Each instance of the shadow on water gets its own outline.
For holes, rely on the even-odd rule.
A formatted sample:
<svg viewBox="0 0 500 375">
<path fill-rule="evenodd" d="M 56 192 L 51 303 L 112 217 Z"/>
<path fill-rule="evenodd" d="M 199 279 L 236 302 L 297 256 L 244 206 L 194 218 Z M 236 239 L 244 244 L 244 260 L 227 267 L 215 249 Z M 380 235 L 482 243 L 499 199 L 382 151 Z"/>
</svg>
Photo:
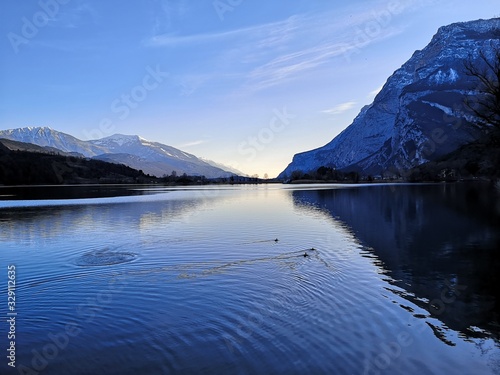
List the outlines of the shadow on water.
<svg viewBox="0 0 500 375">
<path fill-rule="evenodd" d="M 421 318 L 436 318 L 465 339 L 491 337 L 498 343 L 500 339 L 500 250 L 500 192 L 488 184 L 466 184 L 459 183 L 434 185 L 393 185 L 331 190 L 301 190 L 293 191 L 294 204 L 300 207 L 305 205 L 317 207 L 348 226 L 366 248 L 365 256 L 372 258 L 391 285 L 388 289 L 427 311 L 428 315 L 414 314 Z M 449 345 L 441 330 L 427 321 L 437 336 Z M 400 306 L 412 312 L 412 307 Z"/>
</svg>

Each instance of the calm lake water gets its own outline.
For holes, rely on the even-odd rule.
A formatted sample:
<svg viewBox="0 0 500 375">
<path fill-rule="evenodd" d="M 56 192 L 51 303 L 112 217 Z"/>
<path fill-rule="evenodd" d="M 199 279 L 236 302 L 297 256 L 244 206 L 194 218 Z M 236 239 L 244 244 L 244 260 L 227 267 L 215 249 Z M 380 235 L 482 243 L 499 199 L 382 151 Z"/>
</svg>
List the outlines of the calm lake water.
<svg viewBox="0 0 500 375">
<path fill-rule="evenodd" d="M 310 185 L 228 186 L 166 189 L 146 187 L 0 188 L 0 252 L 2 304 L 1 351 L 0 373 L 9 374 L 343 374 L 500 374 L 500 191 L 489 185 L 438 184 L 430 185 Z M 7 266 L 16 265 L 16 369 L 8 367 Z"/>
</svg>

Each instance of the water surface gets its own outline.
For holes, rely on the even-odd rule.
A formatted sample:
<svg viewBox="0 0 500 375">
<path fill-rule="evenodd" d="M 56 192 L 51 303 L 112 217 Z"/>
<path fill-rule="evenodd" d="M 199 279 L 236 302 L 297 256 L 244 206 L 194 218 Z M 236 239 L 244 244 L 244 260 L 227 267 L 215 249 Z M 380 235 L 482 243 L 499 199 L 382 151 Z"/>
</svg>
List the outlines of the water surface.
<svg viewBox="0 0 500 375">
<path fill-rule="evenodd" d="M 6 296 L 6 265 L 17 265 L 17 363 L 42 374 L 265 374 L 500 374 L 499 322 L 500 196 L 491 186 L 440 185 L 330 185 L 294 186 L 290 185 L 199 187 L 173 189 L 134 187 L 101 188 L 101 194 L 89 195 L 86 189 L 48 195 L 45 201 L 39 193 L 0 201 L 0 263 L 4 270 L 2 292 Z M 1 373 L 14 373 L 3 360 Z M 1 339 L 2 348 L 7 349 L 7 338 Z"/>
</svg>

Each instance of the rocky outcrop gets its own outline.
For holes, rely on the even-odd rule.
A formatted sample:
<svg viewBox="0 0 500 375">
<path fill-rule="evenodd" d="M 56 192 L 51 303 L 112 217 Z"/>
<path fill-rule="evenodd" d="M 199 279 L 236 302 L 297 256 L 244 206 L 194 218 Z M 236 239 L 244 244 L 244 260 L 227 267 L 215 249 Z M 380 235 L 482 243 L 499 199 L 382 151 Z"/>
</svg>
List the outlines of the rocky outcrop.
<svg viewBox="0 0 500 375">
<path fill-rule="evenodd" d="M 280 175 L 281 178 L 290 177 L 292 172 L 298 170 L 305 172 L 315 170 L 321 166 L 334 167 L 344 171 L 354 170 L 364 174 L 379 175 L 387 173 L 394 175 L 403 174 L 409 169 L 428 161 L 436 159 L 481 136 L 481 132 L 474 124 L 474 115 L 466 106 L 464 101 L 467 96 L 473 97 L 477 84 L 466 74 L 464 63 L 470 59 L 476 60 L 480 50 L 490 55 L 500 47 L 500 18 L 488 20 L 481 20 L 454 24 L 440 28 L 430 43 L 422 50 L 416 51 L 410 59 L 390 77 L 371 105 L 364 107 L 349 127 L 323 147 L 295 155 L 292 161 Z"/>
</svg>

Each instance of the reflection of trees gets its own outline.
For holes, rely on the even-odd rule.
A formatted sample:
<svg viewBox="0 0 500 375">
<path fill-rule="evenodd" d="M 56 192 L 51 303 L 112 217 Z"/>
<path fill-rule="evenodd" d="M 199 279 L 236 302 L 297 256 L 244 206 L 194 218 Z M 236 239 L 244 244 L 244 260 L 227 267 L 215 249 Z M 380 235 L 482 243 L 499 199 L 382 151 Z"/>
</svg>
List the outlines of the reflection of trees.
<svg viewBox="0 0 500 375">
<path fill-rule="evenodd" d="M 11 208 L 0 208 L 0 241 L 11 241 L 21 243 L 30 243 L 39 239 L 51 239 L 64 232 L 73 232 L 81 229 L 101 226 L 100 230 L 123 230 L 127 232 L 136 228 L 141 230 L 148 227 L 167 223 L 176 220 L 181 220 L 189 215 L 194 210 L 198 209 L 210 200 L 215 198 L 208 195 L 189 200 L 179 199 L 169 199 L 140 202 L 99 204 L 78 204 L 75 200 L 75 205 L 67 206 L 62 205 L 58 206 Z"/>
<path fill-rule="evenodd" d="M 471 332 L 468 327 L 475 326 L 493 333 L 498 337 L 500 333 L 500 294 L 498 270 L 500 265 L 500 216 L 491 202 L 496 198 L 488 187 L 469 187 L 457 185 L 410 186 L 375 186 L 360 188 L 293 192 L 295 204 L 310 203 L 325 209 L 332 216 L 347 224 L 362 243 L 371 248 L 385 270 L 391 278 L 390 282 L 407 291 L 401 296 L 424 308 L 451 328 L 471 337 L 481 336 L 480 332 Z"/>
</svg>

